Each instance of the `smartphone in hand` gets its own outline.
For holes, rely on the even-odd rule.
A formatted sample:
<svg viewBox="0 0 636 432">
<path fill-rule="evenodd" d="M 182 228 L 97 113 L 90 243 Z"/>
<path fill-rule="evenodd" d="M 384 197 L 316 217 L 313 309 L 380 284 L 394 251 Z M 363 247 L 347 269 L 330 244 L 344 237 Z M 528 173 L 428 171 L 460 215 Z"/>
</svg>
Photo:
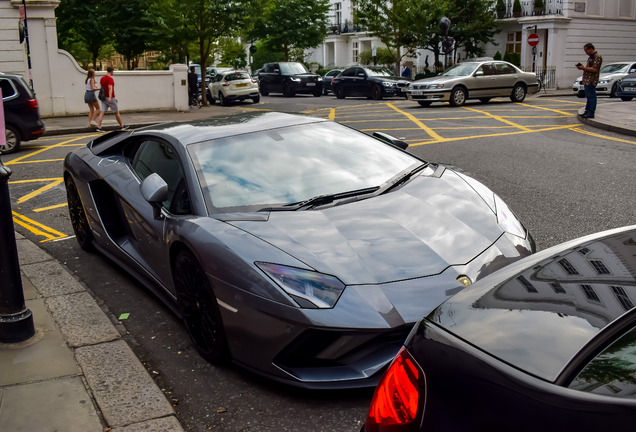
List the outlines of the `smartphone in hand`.
<svg viewBox="0 0 636 432">
<path fill-rule="evenodd" d="M 574 66 L 580 67 L 578 66 L 582 66 L 582 64 L 581 63 L 578 63 Z"/>
</svg>

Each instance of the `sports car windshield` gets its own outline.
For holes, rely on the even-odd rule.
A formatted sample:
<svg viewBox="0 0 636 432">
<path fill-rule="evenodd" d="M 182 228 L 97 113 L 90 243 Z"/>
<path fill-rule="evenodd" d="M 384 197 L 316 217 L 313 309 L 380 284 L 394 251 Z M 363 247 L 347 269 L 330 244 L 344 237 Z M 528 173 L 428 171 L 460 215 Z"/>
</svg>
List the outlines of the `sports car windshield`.
<svg viewBox="0 0 636 432">
<path fill-rule="evenodd" d="M 307 200 L 321 195 L 342 193 L 377 187 L 407 170 L 422 164 L 422 161 L 366 135 L 332 123 L 323 122 L 288 127 L 241 135 L 190 145 L 188 149 L 197 170 L 197 175 L 208 205 L 214 207 L 216 213 L 256 211 L 268 207 L 276 207 Z"/>
<path fill-rule="evenodd" d="M 442 76 L 467 76 L 471 74 L 480 63 L 463 63 L 453 67 L 442 73 Z"/>
</svg>

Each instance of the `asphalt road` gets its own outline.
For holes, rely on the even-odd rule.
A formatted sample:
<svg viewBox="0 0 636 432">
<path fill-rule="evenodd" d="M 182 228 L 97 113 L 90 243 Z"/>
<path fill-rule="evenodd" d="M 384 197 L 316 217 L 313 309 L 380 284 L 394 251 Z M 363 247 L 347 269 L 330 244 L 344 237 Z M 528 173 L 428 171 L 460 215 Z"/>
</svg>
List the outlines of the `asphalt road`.
<svg viewBox="0 0 636 432">
<path fill-rule="evenodd" d="M 636 139 L 582 126 L 574 116 L 583 103 L 577 98 L 530 98 L 516 105 L 505 99 L 495 99 L 486 104 L 471 101 L 462 109 L 441 105 L 424 108 L 403 99 L 372 101 L 362 98 L 337 100 L 333 97 L 298 96 L 292 99 L 271 96 L 262 98 L 260 104 L 242 103 L 230 108 L 216 106 L 202 109 L 215 110 L 265 109 L 300 112 L 332 119 L 365 132 L 379 130 L 403 139 L 410 144 L 409 151 L 425 159 L 453 165 L 474 176 L 504 198 L 532 233 L 540 249 L 593 232 L 636 223 Z M 112 313 L 113 318 L 128 312 L 131 316 L 123 322 L 130 334 L 126 338 L 175 405 L 179 419 L 186 430 L 253 431 L 358 431 L 372 394 L 371 390 L 320 392 L 294 389 L 257 377 L 234 366 L 215 366 L 201 359 L 192 346 L 180 322 L 150 292 L 101 255 L 82 251 L 73 239 L 62 178 L 62 160 L 67 153 L 91 140 L 90 133 L 41 139 L 25 145 L 18 154 L 2 156 L 2 161 L 13 169 L 10 185 L 17 230 L 40 245 L 69 268 Z M 599 99 L 600 105 L 610 99 Z"/>
</svg>

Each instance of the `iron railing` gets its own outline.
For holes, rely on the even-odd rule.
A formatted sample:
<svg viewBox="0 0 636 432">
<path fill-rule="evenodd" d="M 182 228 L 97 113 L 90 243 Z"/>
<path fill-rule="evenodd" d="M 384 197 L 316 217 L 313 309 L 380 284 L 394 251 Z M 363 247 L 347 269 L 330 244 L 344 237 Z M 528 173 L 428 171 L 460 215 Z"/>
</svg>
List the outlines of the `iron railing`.
<svg viewBox="0 0 636 432">
<path fill-rule="evenodd" d="M 556 15 L 563 15 L 563 0 L 545 0 L 545 7 L 535 9 L 534 5 L 534 1 L 529 0 L 527 1 L 521 1 L 522 10 L 519 12 L 514 12 L 513 9 L 514 0 L 505 0 L 505 4 L 506 8 L 505 11 L 497 11 L 497 18 L 501 19 L 512 18 L 517 18 L 529 16 Z"/>
<path fill-rule="evenodd" d="M 535 66 L 535 72 L 537 76 L 542 82 L 542 88 L 549 89 L 557 89 L 556 74 L 556 66 Z M 528 66 L 524 66 L 519 68 L 526 72 L 532 72 L 532 65 Z"/>
</svg>

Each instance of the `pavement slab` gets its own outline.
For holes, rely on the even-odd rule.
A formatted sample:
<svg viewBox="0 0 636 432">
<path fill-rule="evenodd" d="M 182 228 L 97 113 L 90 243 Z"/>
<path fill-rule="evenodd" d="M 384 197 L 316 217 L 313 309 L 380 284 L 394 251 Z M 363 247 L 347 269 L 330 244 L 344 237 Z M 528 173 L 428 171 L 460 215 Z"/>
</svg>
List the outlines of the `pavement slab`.
<svg viewBox="0 0 636 432">
<path fill-rule="evenodd" d="M 79 348 L 75 351 L 76 358 L 84 373 L 91 389 L 107 423 L 112 427 L 125 426 L 146 421 L 155 418 L 168 416 L 174 414 L 173 408 L 148 374 L 138 359 L 127 344 L 122 340 Z"/>
<path fill-rule="evenodd" d="M 34 244 L 31 241 L 24 239 L 20 240 L 16 240 L 20 266 L 43 262 L 52 260 L 52 257 Z"/>
<path fill-rule="evenodd" d="M 74 377 L 63 379 L 53 380 L 6 388 L 4 390 L 4 395 L 0 400 L 0 431 L 19 432 L 99 432 L 103 430 L 98 416 L 80 377 Z"/>
<path fill-rule="evenodd" d="M 595 114 L 595 118 L 589 119 L 581 117 L 585 110 L 584 107 L 580 109 L 578 119 L 582 122 L 593 127 L 625 135 L 636 136 L 636 102 L 623 101 L 619 102 L 606 103 L 598 106 Z"/>
<path fill-rule="evenodd" d="M 119 333 L 95 302 L 88 292 L 84 292 L 72 294 L 56 296 L 47 298 L 45 302 L 68 344 L 72 347 L 77 347 L 115 340 L 121 337 Z"/>
<path fill-rule="evenodd" d="M 86 291 L 57 261 L 45 262 L 27 265 L 23 265 L 22 269 L 27 278 L 35 285 L 42 296 L 45 297 L 68 294 Z"/>
<path fill-rule="evenodd" d="M 24 296 L 25 300 L 30 300 L 34 299 L 38 297 L 37 291 L 31 281 L 27 278 L 25 276 L 23 272 L 21 272 L 21 277 L 23 289 Z"/>
<path fill-rule="evenodd" d="M 183 430 L 177 419 L 173 415 L 168 417 L 165 417 L 131 425 L 121 428 L 113 428 L 112 432 L 181 432 Z"/>
</svg>

